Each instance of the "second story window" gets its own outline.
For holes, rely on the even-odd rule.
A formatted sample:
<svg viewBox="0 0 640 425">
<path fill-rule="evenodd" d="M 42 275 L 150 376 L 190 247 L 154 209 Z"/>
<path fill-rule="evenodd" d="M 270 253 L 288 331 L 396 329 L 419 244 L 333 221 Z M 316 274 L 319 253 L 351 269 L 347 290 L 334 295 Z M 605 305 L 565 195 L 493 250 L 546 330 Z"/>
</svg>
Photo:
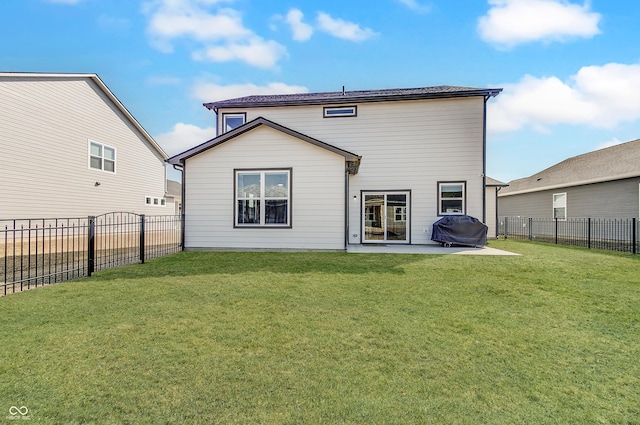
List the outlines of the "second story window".
<svg viewBox="0 0 640 425">
<path fill-rule="evenodd" d="M 222 113 L 222 132 L 225 133 L 243 125 L 246 121 L 246 113 Z"/>
<path fill-rule="evenodd" d="M 323 107 L 323 114 L 324 118 L 341 117 L 353 117 L 357 116 L 357 106 L 352 106 L 328 107 Z"/>
<path fill-rule="evenodd" d="M 90 168 L 106 171 L 108 172 L 115 173 L 115 168 L 116 152 L 114 148 L 92 141 L 89 141 L 89 164 Z"/>
</svg>

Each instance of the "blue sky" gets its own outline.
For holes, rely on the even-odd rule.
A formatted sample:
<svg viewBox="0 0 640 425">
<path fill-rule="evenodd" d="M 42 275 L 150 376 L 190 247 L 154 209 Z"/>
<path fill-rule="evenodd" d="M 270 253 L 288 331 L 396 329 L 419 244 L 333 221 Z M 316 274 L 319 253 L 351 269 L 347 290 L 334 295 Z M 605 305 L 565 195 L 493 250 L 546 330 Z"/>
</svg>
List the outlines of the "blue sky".
<svg viewBox="0 0 640 425">
<path fill-rule="evenodd" d="M 640 4 L 630 0 L 352 0 L 348 1 L 273 0 L 3 0 L 0 10 L 0 72 L 31 72 L 97 73 L 128 109 L 171 156 L 215 136 L 214 117 L 201 103 L 253 94 L 329 91 L 348 90 L 453 85 L 504 89 L 503 93 L 488 103 L 488 175 L 506 182 L 533 174 L 564 159 L 607 146 L 640 138 Z"/>
</svg>

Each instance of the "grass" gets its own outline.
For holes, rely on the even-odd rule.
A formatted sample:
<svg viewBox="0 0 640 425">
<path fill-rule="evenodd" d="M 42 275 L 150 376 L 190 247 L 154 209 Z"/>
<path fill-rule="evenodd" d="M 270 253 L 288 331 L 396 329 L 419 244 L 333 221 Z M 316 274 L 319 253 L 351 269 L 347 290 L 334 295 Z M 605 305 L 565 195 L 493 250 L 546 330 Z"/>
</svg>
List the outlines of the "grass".
<svg viewBox="0 0 640 425">
<path fill-rule="evenodd" d="M 519 257 L 388 255 L 332 253 L 182 253 L 123 268 L 100 272 L 88 278 L 0 298 L 0 410 L 6 414 L 12 406 L 28 406 L 31 423 L 165 424 L 173 423 L 230 424 L 361 424 L 640 424 L 640 259 L 634 256 L 507 240 L 492 242 L 490 246 L 524 254 Z"/>
</svg>

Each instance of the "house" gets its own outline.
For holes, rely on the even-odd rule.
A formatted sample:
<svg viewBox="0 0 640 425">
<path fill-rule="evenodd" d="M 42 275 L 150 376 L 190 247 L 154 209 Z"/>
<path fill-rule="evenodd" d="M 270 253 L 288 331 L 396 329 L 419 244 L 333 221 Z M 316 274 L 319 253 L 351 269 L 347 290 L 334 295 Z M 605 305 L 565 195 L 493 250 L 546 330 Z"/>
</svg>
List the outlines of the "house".
<svg viewBox="0 0 640 425">
<path fill-rule="evenodd" d="M 0 219 L 70 217 L 97 215 L 113 211 L 123 211 L 155 215 L 175 213 L 173 206 L 166 206 L 166 154 L 96 74 L 0 73 L 0 157 L 3 161 L 0 171 L 0 179 L 3 183 Z"/>
<path fill-rule="evenodd" d="M 190 249 L 344 249 L 350 244 L 430 244 L 432 224 L 445 214 L 467 214 L 486 221 L 485 147 L 486 102 L 502 90 L 444 86 L 410 89 L 394 89 L 252 96 L 204 104 L 216 114 L 217 137 L 173 157 L 168 162 L 183 169 L 183 203 L 185 218 L 185 248 Z"/>
<path fill-rule="evenodd" d="M 513 181 L 499 193 L 499 208 L 501 216 L 516 216 L 536 218 L 557 218 L 561 220 L 569 218 L 640 218 L 640 139 L 569 158 L 529 177 Z"/>
<path fill-rule="evenodd" d="M 166 204 L 170 210 L 173 205 L 172 214 L 177 215 L 181 215 L 182 205 L 182 194 L 181 183 L 171 180 L 167 180 L 167 190 L 165 196 L 166 200 Z"/>
</svg>

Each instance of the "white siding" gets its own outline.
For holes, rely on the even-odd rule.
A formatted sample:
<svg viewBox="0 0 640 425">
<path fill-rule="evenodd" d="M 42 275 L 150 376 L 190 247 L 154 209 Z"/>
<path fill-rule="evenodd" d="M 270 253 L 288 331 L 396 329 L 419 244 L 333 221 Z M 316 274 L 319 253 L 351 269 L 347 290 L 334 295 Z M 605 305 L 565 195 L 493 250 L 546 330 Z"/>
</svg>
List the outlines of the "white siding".
<svg viewBox="0 0 640 425">
<path fill-rule="evenodd" d="M 358 202 L 349 202 L 349 243 L 361 242 L 360 191 L 365 190 L 411 190 L 411 243 L 416 244 L 430 243 L 432 225 L 437 219 L 437 181 L 466 181 L 467 214 L 483 220 L 483 121 L 484 101 L 483 97 L 413 101 L 397 101 L 358 104 L 357 117 L 323 118 L 323 106 L 275 107 L 247 109 L 247 122 L 261 116 L 327 143 L 362 156 L 362 163 L 358 174 L 350 178 L 350 201 L 356 195 Z M 230 109 L 223 112 L 239 111 Z"/>
<path fill-rule="evenodd" d="M 261 126 L 251 131 L 191 158 L 186 161 L 186 248 L 277 248 L 300 249 L 344 249 L 344 200 L 345 158 L 266 126 Z M 249 228 L 234 228 L 234 169 L 263 169 L 267 168 L 292 168 L 291 195 L 291 229 Z"/>
<path fill-rule="evenodd" d="M 165 190 L 165 167 L 162 156 L 148 142 L 91 78 L 83 77 L 45 78 L 33 77 L 6 77 L 0 78 L 0 179 L 2 183 L 2 202 L 0 218 L 62 217 L 96 215 L 111 211 L 127 211 L 150 214 L 172 214 L 173 207 L 147 207 L 144 202 L 145 196 L 163 197 Z M 116 148 L 116 173 L 105 172 L 88 167 L 88 139 Z"/>
<path fill-rule="evenodd" d="M 496 212 L 497 204 L 497 198 L 496 187 L 487 187 L 486 190 L 486 223 L 484 223 L 488 226 L 487 237 L 490 238 L 497 238 Z"/>
</svg>

